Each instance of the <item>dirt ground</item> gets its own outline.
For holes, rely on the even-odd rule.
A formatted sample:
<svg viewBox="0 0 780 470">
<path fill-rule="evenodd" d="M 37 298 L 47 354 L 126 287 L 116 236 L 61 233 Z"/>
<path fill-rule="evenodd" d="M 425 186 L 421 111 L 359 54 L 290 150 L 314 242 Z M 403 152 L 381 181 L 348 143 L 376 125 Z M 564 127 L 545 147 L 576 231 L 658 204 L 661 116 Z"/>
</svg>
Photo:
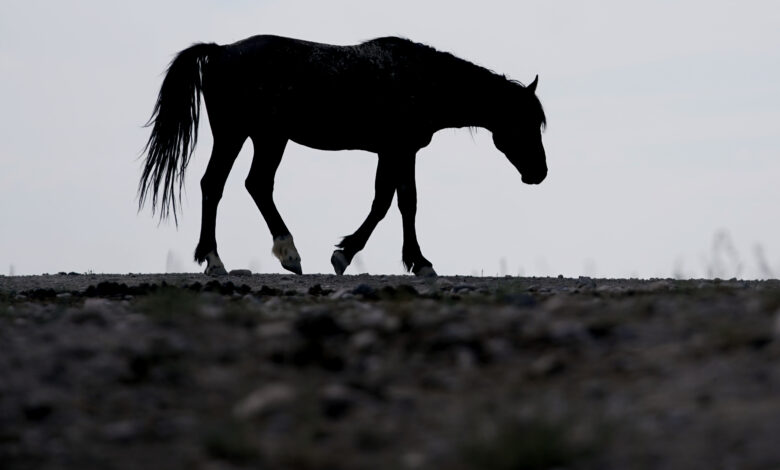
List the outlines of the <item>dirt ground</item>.
<svg viewBox="0 0 780 470">
<path fill-rule="evenodd" d="M 0 467 L 4 469 L 377 469 L 780 469 L 780 281 L 627 280 L 542 278 L 442 277 L 427 281 L 405 276 L 258 275 L 211 278 L 198 274 L 142 275 L 64 274 L 0 278 Z"/>
</svg>

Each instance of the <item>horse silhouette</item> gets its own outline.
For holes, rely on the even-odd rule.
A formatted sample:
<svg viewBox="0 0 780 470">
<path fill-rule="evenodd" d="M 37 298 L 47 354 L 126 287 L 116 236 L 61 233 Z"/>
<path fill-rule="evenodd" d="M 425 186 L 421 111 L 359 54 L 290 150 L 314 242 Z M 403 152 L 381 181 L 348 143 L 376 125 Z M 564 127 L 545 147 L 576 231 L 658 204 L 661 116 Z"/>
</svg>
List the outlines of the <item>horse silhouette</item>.
<svg viewBox="0 0 780 470">
<path fill-rule="evenodd" d="M 547 164 L 540 133 L 547 121 L 536 91 L 538 76 L 528 86 L 434 48 L 402 38 L 384 37 L 348 47 L 260 34 L 226 46 L 201 42 L 179 52 L 168 67 L 149 123 L 153 130 L 144 150 L 147 154 L 139 186 L 139 211 L 151 192 L 152 212 L 158 205 L 161 220 L 172 214 L 177 224 L 184 174 L 197 140 L 201 93 L 204 99 L 214 140 L 211 157 L 200 184 L 202 191 L 202 216 L 200 238 L 193 257 L 198 263 L 207 262 L 206 274 L 219 275 L 227 273 L 217 251 L 215 232 L 217 207 L 233 164 L 247 137 L 253 140 L 254 156 L 245 184 L 266 222 L 273 238 L 273 252 L 286 270 L 302 274 L 301 262 L 290 233 L 273 201 L 274 177 L 288 141 L 323 150 L 360 149 L 378 154 L 374 199 L 368 216 L 354 233 L 342 239 L 330 260 L 337 274 L 342 274 L 388 210 L 396 193 L 403 226 L 402 262 L 406 269 L 419 276 L 436 275 L 431 263 L 422 254 L 415 231 L 416 202 L 415 163 L 417 151 L 429 144 L 434 133 L 444 128 L 479 127 L 491 130 L 494 144 L 520 172 L 523 183 L 538 184 L 546 178 Z"/>
</svg>

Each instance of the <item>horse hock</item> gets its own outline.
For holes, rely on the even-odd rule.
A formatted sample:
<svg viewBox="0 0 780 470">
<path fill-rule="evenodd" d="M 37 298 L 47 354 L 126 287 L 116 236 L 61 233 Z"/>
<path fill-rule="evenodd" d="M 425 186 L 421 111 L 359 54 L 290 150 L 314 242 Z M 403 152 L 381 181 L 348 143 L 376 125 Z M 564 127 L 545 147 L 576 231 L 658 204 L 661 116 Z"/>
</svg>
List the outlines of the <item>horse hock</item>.
<svg viewBox="0 0 780 470">
<path fill-rule="evenodd" d="M 275 237 L 272 251 L 275 257 L 280 260 L 283 268 L 297 274 L 302 274 L 301 259 L 297 250 L 294 244 L 292 236 L 288 234 Z"/>
</svg>

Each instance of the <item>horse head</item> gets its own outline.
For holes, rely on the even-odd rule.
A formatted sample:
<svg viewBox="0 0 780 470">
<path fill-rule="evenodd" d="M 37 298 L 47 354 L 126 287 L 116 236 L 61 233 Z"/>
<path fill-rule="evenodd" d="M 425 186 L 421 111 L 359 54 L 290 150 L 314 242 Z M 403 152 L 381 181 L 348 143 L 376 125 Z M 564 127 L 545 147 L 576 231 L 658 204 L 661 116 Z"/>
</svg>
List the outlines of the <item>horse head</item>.
<svg viewBox="0 0 780 470">
<path fill-rule="evenodd" d="M 516 82 L 512 82 L 512 91 L 509 99 L 502 100 L 500 118 L 491 130 L 496 148 L 501 151 L 518 170 L 524 183 L 529 184 L 539 184 L 545 179 L 547 172 L 546 156 L 541 137 L 541 132 L 547 123 L 542 106 L 535 93 L 538 82 L 538 75 L 526 88 Z"/>
</svg>

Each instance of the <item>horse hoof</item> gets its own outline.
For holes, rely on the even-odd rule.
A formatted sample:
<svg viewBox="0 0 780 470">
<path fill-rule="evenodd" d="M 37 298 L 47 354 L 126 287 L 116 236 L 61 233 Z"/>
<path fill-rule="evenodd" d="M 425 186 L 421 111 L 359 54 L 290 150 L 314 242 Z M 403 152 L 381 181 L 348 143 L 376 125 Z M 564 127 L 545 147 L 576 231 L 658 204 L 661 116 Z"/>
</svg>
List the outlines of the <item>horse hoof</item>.
<svg viewBox="0 0 780 470">
<path fill-rule="evenodd" d="M 208 266 L 205 271 L 205 274 L 211 276 L 224 276 L 228 274 L 224 266 Z"/>
<path fill-rule="evenodd" d="M 282 262 L 282 267 L 287 270 L 299 275 L 302 275 L 302 270 L 300 260 L 291 260 Z"/>
<path fill-rule="evenodd" d="M 437 277 L 437 274 L 434 269 L 430 266 L 424 266 L 415 272 L 416 277 L 426 277 L 428 278 Z"/>
<path fill-rule="evenodd" d="M 349 264 L 347 259 L 342 250 L 335 250 L 332 255 L 331 262 L 335 271 L 337 275 L 342 275 Z"/>
</svg>

